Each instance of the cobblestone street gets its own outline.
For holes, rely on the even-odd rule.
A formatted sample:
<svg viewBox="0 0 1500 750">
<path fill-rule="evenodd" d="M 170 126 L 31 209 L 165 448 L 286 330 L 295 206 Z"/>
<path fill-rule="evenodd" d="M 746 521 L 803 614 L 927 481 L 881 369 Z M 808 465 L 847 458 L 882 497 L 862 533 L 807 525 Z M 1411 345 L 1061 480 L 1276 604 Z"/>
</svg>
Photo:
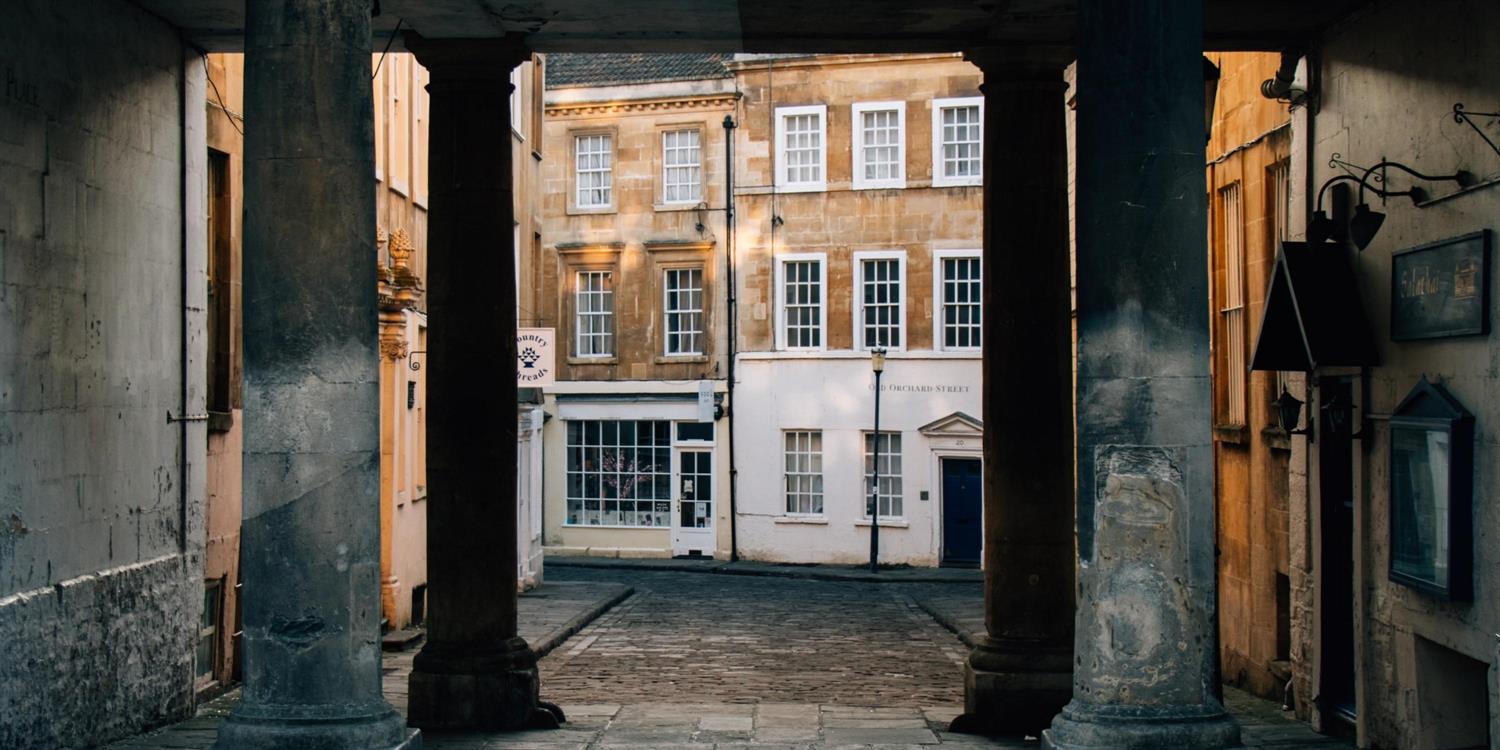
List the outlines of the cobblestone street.
<svg viewBox="0 0 1500 750">
<path fill-rule="evenodd" d="M 725 575 L 555 568 L 550 574 L 556 580 L 610 580 L 635 586 L 636 594 L 588 627 L 541 662 L 544 697 L 559 702 L 763 702 L 824 703 L 892 707 L 925 707 L 962 704 L 962 660 L 968 652 L 955 636 L 914 605 L 908 588 L 975 590 L 974 584 L 876 584 Z"/>
<path fill-rule="evenodd" d="M 955 583 L 941 571 L 892 571 L 883 584 L 860 580 L 858 570 L 826 568 L 792 571 L 749 565 L 754 575 L 642 567 L 549 567 L 545 585 L 520 597 L 521 632 L 535 645 L 552 648 L 540 661 L 543 698 L 563 705 L 569 721 L 559 730 L 452 734 L 426 732 L 423 745 L 430 750 L 605 750 L 747 750 L 859 748 L 865 750 L 909 750 L 918 747 L 1035 748 L 1034 741 L 985 739 L 945 731 L 962 707 L 962 662 L 975 628 L 982 628 L 982 596 L 978 582 Z M 1271 703 L 1229 690 L 1229 705 L 1244 727 L 1246 746 L 1288 748 L 1348 747 L 1287 718 Z M 237 701 L 236 693 L 202 707 L 195 719 L 112 746 L 135 750 L 210 747 L 220 722 Z M 414 649 L 386 655 L 384 684 L 387 699 L 403 713 Z"/>
</svg>

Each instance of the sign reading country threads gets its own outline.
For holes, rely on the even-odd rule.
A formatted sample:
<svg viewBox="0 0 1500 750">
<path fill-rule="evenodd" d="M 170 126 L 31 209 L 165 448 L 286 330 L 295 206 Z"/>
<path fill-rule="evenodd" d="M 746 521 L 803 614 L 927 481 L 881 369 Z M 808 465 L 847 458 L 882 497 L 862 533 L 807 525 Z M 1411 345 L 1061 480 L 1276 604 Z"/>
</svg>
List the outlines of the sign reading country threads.
<svg viewBox="0 0 1500 750">
<path fill-rule="evenodd" d="M 556 367 L 555 328 L 518 328 L 517 333 L 517 387 L 541 387 L 555 384 Z"/>
</svg>

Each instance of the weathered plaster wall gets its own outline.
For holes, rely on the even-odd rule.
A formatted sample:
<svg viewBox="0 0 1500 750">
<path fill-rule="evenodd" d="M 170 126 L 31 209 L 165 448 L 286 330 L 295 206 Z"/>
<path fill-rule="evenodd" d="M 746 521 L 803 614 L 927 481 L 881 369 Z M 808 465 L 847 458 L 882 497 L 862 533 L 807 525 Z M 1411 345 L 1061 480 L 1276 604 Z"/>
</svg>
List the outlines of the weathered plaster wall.
<svg viewBox="0 0 1500 750">
<path fill-rule="evenodd" d="M 1500 186 L 1489 186 L 1422 208 L 1401 197 L 1372 205 L 1388 217 L 1372 244 L 1355 261 L 1364 307 L 1371 322 L 1381 364 L 1366 371 L 1365 440 L 1356 443 L 1356 622 L 1363 623 L 1354 634 L 1322 632 L 1321 640 L 1355 637 L 1361 744 L 1373 747 L 1431 748 L 1468 744 L 1444 735 L 1455 723 L 1432 711 L 1433 697 L 1457 676 L 1424 658 L 1423 639 L 1488 666 L 1489 743 L 1500 737 L 1500 695 L 1496 675 L 1500 604 L 1500 428 L 1500 337 L 1495 334 L 1399 343 L 1390 340 L 1389 309 L 1392 252 L 1480 230 L 1500 231 Z M 1326 163 L 1334 153 L 1362 166 L 1392 158 L 1429 174 L 1465 169 L 1482 179 L 1500 176 L 1500 158 L 1468 126 L 1452 121 L 1453 103 L 1491 111 L 1500 82 L 1500 48 L 1492 38 L 1500 23 L 1500 6 L 1481 0 L 1444 0 L 1418 5 L 1383 0 L 1328 34 L 1321 50 L 1321 103 L 1311 161 L 1318 183 L 1336 173 Z M 1474 603 L 1445 603 L 1389 580 L 1388 414 L 1422 375 L 1441 381 L 1475 416 L 1474 489 Z M 1500 124 L 1492 118 L 1479 122 L 1492 139 L 1500 137 Z M 1453 192 L 1452 183 L 1426 185 L 1435 197 Z M 1393 172 L 1389 183 L 1403 190 L 1410 182 Z M 1493 267 L 1486 282 L 1495 290 Z"/>
<path fill-rule="evenodd" d="M 182 359 L 184 312 L 180 297 L 187 272 L 187 308 L 199 312 L 203 304 L 203 76 L 200 57 L 183 49 L 174 30 L 130 3 L 97 0 L 63 3 L 24 0 L 9 4 L 0 33 L 0 65 L 5 71 L 0 107 L 0 520 L 0 747 L 84 747 L 182 716 L 191 709 L 193 650 L 201 593 L 204 424 L 169 422 L 168 415 L 203 409 L 202 320 L 196 312 L 187 319 L 187 389 Z"/>
</svg>

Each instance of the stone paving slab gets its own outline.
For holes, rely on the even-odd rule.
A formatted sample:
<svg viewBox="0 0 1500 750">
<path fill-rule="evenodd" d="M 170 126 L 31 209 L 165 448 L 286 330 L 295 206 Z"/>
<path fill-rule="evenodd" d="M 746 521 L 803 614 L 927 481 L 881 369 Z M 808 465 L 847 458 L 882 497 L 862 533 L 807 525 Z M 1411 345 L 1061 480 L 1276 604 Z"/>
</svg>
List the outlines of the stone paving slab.
<svg viewBox="0 0 1500 750">
<path fill-rule="evenodd" d="M 541 657 L 551 651 L 589 623 L 635 592 L 629 585 L 613 581 L 549 580 L 542 585 L 518 597 L 518 631 Z M 114 744 L 110 748 L 129 749 L 208 748 L 216 738 L 218 725 L 239 702 L 239 691 L 235 690 L 215 700 L 200 706 L 197 715 L 176 725 Z M 415 650 L 385 653 L 383 660 L 383 691 L 387 700 L 404 714 L 407 703 L 407 680 Z M 469 738 L 452 748 L 464 748 L 476 741 L 481 748 L 487 740 Z"/>
<path fill-rule="evenodd" d="M 867 567 L 811 564 L 787 564 L 752 561 L 728 561 L 692 558 L 625 558 L 548 555 L 544 558 L 547 566 L 557 568 L 586 568 L 621 571 L 626 570 L 774 577 L 830 581 L 854 581 L 876 583 L 983 583 L 983 572 L 977 569 L 912 567 L 902 566 L 882 567 L 879 573 L 871 573 Z"/>
</svg>

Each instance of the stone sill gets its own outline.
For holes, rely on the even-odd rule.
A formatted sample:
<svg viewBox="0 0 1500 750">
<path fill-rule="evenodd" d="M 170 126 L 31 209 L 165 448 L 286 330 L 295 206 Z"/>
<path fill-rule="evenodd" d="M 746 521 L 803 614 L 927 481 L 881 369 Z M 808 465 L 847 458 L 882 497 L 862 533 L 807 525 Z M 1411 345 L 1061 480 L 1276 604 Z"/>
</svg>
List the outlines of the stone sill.
<svg viewBox="0 0 1500 750">
<path fill-rule="evenodd" d="M 1262 429 L 1261 436 L 1264 443 L 1272 450 L 1290 451 L 1292 447 L 1291 444 L 1290 435 L 1278 427 L 1267 427 Z"/>
<path fill-rule="evenodd" d="M 1248 444 L 1248 428 L 1244 425 L 1230 425 L 1216 424 L 1213 428 L 1214 439 L 1218 442 L 1244 446 Z"/>
<path fill-rule="evenodd" d="M 780 524 L 828 525 L 829 521 L 826 517 L 820 516 L 778 516 L 773 519 L 773 523 Z"/>
<path fill-rule="evenodd" d="M 655 355 L 653 359 L 655 364 L 707 364 L 711 359 L 706 355 Z"/>
<path fill-rule="evenodd" d="M 888 528 L 909 528 L 909 523 L 903 519 L 891 519 L 889 520 L 882 518 L 879 523 L 879 527 L 883 529 Z M 872 525 L 871 521 L 867 519 L 859 519 L 854 522 L 857 527 L 868 527 Z"/>
<path fill-rule="evenodd" d="M 576 357 L 570 356 L 565 359 L 567 364 L 576 366 L 581 365 L 617 365 L 619 361 L 618 357 Z"/>
<path fill-rule="evenodd" d="M 569 206 L 566 210 L 566 215 L 605 215 L 617 213 L 617 208 L 613 205 L 608 206 L 594 207 L 583 207 Z"/>
<path fill-rule="evenodd" d="M 660 212 L 691 211 L 700 210 L 708 210 L 703 201 L 697 201 L 695 202 L 667 203 L 653 203 L 653 211 Z"/>
</svg>

